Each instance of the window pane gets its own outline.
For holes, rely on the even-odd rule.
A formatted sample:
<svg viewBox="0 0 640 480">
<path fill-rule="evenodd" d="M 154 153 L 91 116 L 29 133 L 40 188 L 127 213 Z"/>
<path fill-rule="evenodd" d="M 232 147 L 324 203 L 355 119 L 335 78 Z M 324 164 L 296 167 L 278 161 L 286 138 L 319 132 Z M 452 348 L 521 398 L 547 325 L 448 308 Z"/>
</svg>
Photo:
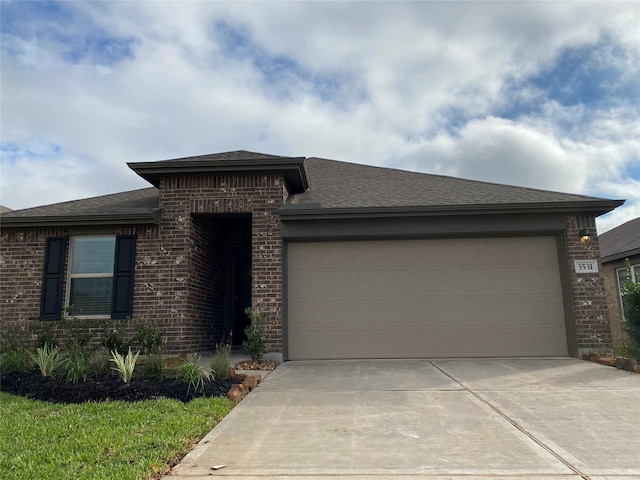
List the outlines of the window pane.
<svg viewBox="0 0 640 480">
<path fill-rule="evenodd" d="M 112 273 L 113 271 L 115 248 L 115 237 L 76 237 L 73 241 L 73 246 L 71 272 L 73 274 L 102 273 Z"/>
<path fill-rule="evenodd" d="M 105 278 L 71 278 L 71 289 L 69 301 L 69 305 L 73 307 L 72 315 L 111 315 L 111 300 L 113 279 L 110 277 Z"/>
<path fill-rule="evenodd" d="M 618 269 L 617 271 L 619 286 L 620 292 L 621 292 L 625 282 L 627 278 L 627 274 L 626 269 L 622 268 L 624 269 Z"/>
</svg>

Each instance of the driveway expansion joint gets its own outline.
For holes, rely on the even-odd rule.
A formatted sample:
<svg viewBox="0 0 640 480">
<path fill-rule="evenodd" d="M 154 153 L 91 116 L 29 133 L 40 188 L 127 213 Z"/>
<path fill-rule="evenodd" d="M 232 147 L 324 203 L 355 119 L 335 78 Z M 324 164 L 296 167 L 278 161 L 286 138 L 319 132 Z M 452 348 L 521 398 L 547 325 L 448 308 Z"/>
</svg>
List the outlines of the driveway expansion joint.
<svg viewBox="0 0 640 480">
<path fill-rule="evenodd" d="M 541 448 L 550 454 L 574 473 L 585 480 L 590 480 L 589 476 L 581 471 L 553 449 L 535 436 L 514 419 L 505 413 L 502 408 L 498 408 L 497 402 L 490 402 L 482 395 L 475 391 L 469 386 L 454 376 L 432 361 L 428 361 L 431 365 L 454 382 L 480 402 L 493 411 L 505 420 L 521 433 L 527 437 Z"/>
</svg>

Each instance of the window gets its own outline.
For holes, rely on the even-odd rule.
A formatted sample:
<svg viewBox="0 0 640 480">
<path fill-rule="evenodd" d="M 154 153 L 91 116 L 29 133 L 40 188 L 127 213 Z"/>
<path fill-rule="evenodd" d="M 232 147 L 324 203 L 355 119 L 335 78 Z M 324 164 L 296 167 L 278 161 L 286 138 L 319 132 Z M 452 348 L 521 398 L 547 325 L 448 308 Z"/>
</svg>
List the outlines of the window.
<svg viewBox="0 0 640 480">
<path fill-rule="evenodd" d="M 80 317 L 109 317 L 113 319 L 123 319 L 132 315 L 136 239 L 135 235 L 104 235 L 100 236 L 74 236 L 69 243 L 67 237 L 51 237 L 46 240 L 40 310 L 40 320 L 58 320 L 62 317 L 63 305 L 63 287 L 66 279 L 66 293 L 64 306 L 73 306 L 73 315 Z M 67 264 L 67 244 L 70 245 Z"/>
<path fill-rule="evenodd" d="M 115 254 L 115 236 L 103 236 L 99 237 L 73 237 L 71 245 L 68 290 L 66 306 L 72 307 L 73 316 L 110 316 L 111 312 L 114 260 Z"/>
<path fill-rule="evenodd" d="M 621 306 L 624 319 L 626 316 L 624 310 L 624 304 L 623 300 L 622 289 L 624 284 L 627 279 L 627 271 L 626 267 L 617 270 L 618 283 Z M 640 281 L 640 265 L 631 266 L 631 272 L 632 278 L 631 280 L 635 282 Z"/>
</svg>

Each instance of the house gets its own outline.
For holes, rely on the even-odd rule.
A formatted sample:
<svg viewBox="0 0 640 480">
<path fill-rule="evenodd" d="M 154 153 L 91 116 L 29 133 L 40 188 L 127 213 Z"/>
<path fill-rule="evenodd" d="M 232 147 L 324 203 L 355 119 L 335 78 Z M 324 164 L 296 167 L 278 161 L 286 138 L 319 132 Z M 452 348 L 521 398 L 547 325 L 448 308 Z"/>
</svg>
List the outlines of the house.
<svg viewBox="0 0 640 480">
<path fill-rule="evenodd" d="M 623 201 L 531 189 L 315 158 L 289 157 L 239 151 L 161 161 L 128 163 L 129 167 L 153 186 L 144 189 L 11 212 L 2 216 L 2 280 L 0 287 L 3 316 L 11 327 L 22 331 L 34 322 L 58 321 L 72 305 L 74 315 L 96 321 L 96 328 L 109 318 L 160 321 L 168 352 L 210 351 L 218 341 L 232 333 L 233 342 L 239 344 L 248 321 L 243 312 L 247 306 L 266 315 L 269 350 L 282 353 L 285 359 L 533 356 L 575 355 L 612 348 L 594 218 L 621 205 Z"/>
<path fill-rule="evenodd" d="M 634 281 L 640 280 L 640 216 L 600 235 L 599 240 L 601 251 L 601 258 L 603 274 L 605 281 L 607 301 L 610 318 L 612 340 L 614 348 L 620 348 L 628 338 L 622 329 L 623 309 L 621 289 L 626 278 L 626 260 L 628 259 L 631 266 L 631 274 Z"/>
</svg>

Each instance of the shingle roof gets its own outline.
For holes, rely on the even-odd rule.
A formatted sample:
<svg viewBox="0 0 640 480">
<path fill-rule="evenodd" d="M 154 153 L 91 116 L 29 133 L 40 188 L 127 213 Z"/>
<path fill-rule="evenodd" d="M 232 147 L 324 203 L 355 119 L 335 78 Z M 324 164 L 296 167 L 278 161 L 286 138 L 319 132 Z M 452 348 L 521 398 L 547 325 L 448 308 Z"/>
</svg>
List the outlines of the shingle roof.
<svg viewBox="0 0 640 480">
<path fill-rule="evenodd" d="M 159 199 L 158 190 L 154 187 L 89 198 L 12 211 L 2 215 L 2 224 L 16 226 L 23 226 L 22 223 L 31 223 L 41 220 L 45 221 L 50 220 L 56 224 L 80 222 L 90 223 L 100 218 L 105 220 L 128 217 L 134 220 L 152 220 L 159 210 Z"/>
<path fill-rule="evenodd" d="M 634 255 L 640 254 L 640 216 L 623 224 L 598 236 L 602 260 L 606 262 Z"/>
<path fill-rule="evenodd" d="M 226 169 L 238 161 L 238 170 L 245 168 L 257 169 L 263 163 L 267 171 L 274 163 L 280 168 L 288 168 L 305 178 L 295 180 L 298 187 L 308 182 L 309 188 L 304 192 L 291 195 L 282 210 L 283 215 L 297 211 L 347 211 L 351 209 L 374 211 L 381 209 L 391 209 L 395 212 L 405 209 L 445 209 L 461 211 L 495 208 L 502 211 L 533 208 L 558 209 L 603 213 L 617 207 L 622 201 L 497 184 L 415 172 L 314 158 L 287 157 L 276 156 L 241 150 L 239 151 L 170 160 L 132 164 L 145 171 L 153 171 L 155 163 L 161 166 L 153 176 L 190 171 L 197 172 L 201 163 L 214 169 L 221 165 Z M 102 224 L 127 222 L 158 223 L 159 197 L 157 187 L 156 187 L 14 211 L 1 215 L 4 226 L 49 225 L 96 223 Z M 169 168 L 165 171 L 164 165 L 187 165 L 186 170 Z"/>
<path fill-rule="evenodd" d="M 452 177 L 356 164 L 318 158 L 307 158 L 306 163 L 310 178 L 311 187 L 305 192 L 294 196 L 288 202 L 292 204 L 319 204 L 324 208 L 383 207 L 470 205 L 509 204 L 598 201 L 603 199 L 593 197 L 469 180 Z"/>
</svg>

